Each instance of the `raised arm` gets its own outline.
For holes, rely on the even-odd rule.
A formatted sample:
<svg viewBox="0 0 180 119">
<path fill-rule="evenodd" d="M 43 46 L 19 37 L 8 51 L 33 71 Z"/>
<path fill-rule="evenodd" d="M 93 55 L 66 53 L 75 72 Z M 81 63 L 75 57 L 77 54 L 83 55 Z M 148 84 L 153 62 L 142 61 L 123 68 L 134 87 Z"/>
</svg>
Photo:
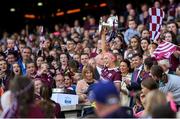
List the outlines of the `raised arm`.
<svg viewBox="0 0 180 119">
<path fill-rule="evenodd" d="M 101 43 L 102 47 L 101 45 L 102 50 L 102 54 L 103 53 L 107 52 L 106 42 L 106 38 L 107 28 L 103 27 L 105 28 L 102 28 L 101 35 Z"/>
</svg>

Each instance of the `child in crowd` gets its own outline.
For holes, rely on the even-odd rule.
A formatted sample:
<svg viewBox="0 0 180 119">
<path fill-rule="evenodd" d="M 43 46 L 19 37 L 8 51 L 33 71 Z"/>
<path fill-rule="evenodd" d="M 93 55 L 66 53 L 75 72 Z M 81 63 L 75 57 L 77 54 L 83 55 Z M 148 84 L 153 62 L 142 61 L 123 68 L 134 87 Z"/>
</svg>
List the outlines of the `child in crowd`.
<svg viewBox="0 0 180 119">
<path fill-rule="evenodd" d="M 124 38 L 127 45 L 128 45 L 131 38 L 136 35 L 139 36 L 140 36 L 140 34 L 136 29 L 136 25 L 137 27 L 136 21 L 134 19 L 131 19 L 128 21 L 128 25 L 129 29 L 127 29 L 124 35 Z"/>
</svg>

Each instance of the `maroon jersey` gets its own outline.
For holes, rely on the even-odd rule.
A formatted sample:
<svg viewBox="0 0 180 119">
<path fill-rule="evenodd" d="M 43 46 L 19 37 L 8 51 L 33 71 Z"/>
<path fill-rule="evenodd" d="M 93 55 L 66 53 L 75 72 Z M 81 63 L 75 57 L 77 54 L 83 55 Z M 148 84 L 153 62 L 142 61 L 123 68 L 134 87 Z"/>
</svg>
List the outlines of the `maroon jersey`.
<svg viewBox="0 0 180 119">
<path fill-rule="evenodd" d="M 49 87 L 52 87 L 53 85 L 53 79 L 50 73 L 44 74 L 40 74 L 36 73 L 38 74 L 34 77 L 40 79 L 43 83 L 45 85 Z"/>
<path fill-rule="evenodd" d="M 113 82 L 120 82 L 122 77 L 118 68 L 108 69 L 109 68 L 104 68 L 101 72 L 101 79 L 108 80 L 109 80 Z"/>
<path fill-rule="evenodd" d="M 41 108 L 40 109 L 39 105 L 35 104 L 30 104 L 29 107 L 28 112 L 26 118 L 41 118 L 45 117 L 43 112 Z M 20 115 L 18 115 L 19 111 L 19 107 L 17 103 L 14 103 L 10 109 L 6 110 L 6 112 L 4 112 L 3 117 L 4 118 L 20 118 Z"/>
</svg>

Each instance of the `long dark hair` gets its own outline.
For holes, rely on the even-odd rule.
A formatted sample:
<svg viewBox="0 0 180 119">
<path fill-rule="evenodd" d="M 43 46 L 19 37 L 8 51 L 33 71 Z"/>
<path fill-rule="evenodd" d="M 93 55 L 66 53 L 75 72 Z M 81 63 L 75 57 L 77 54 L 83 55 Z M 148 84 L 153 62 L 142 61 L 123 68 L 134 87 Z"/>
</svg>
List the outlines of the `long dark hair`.
<svg viewBox="0 0 180 119">
<path fill-rule="evenodd" d="M 52 89 L 50 87 L 46 86 L 42 86 L 40 89 L 40 96 L 44 99 L 40 101 L 40 106 L 45 114 L 46 119 L 47 118 L 51 118 L 55 117 L 55 106 L 52 102 L 50 98 L 51 98 L 52 94 Z"/>
<path fill-rule="evenodd" d="M 121 48 L 124 52 L 126 50 L 127 46 L 125 42 L 123 34 L 119 33 L 116 37 L 122 42 Z"/>
<path fill-rule="evenodd" d="M 50 99 L 52 95 L 52 89 L 50 87 L 46 86 L 42 86 L 40 89 L 40 95 L 43 99 L 47 100 L 51 100 Z"/>
<path fill-rule="evenodd" d="M 130 39 L 130 41 L 129 45 L 131 46 L 131 41 L 132 39 L 136 39 L 138 41 L 138 45 L 136 51 L 138 52 L 136 53 L 142 54 L 141 41 L 139 37 L 139 36 L 136 35 L 134 36 Z"/>
<path fill-rule="evenodd" d="M 16 62 L 17 63 L 13 63 L 12 66 L 12 71 L 10 73 L 10 79 L 14 79 L 15 77 L 15 73 L 13 71 L 13 66 L 14 64 L 18 64 L 18 65 L 20 69 L 20 77 L 22 74 L 22 69 L 21 69 L 19 64 Z"/>
<path fill-rule="evenodd" d="M 122 60 L 120 63 L 122 62 L 126 63 L 126 64 L 129 69 L 129 73 L 132 73 L 133 70 L 131 68 L 131 64 L 129 60 L 127 59 Z"/>
<path fill-rule="evenodd" d="M 155 76 L 160 80 L 165 83 L 169 82 L 168 81 L 168 77 L 166 73 L 164 73 L 163 69 L 161 69 L 163 68 L 157 65 L 153 65 L 151 68 L 151 72 L 152 76 Z"/>
<path fill-rule="evenodd" d="M 10 88 L 10 89 L 15 96 L 17 100 L 18 106 L 18 116 L 22 118 L 24 117 L 24 118 L 28 116 L 28 110 L 31 104 L 33 103 L 34 99 L 34 87 L 33 83 L 29 78 L 21 76 L 17 76 L 19 77 L 15 77 L 12 81 L 11 79 Z"/>
</svg>

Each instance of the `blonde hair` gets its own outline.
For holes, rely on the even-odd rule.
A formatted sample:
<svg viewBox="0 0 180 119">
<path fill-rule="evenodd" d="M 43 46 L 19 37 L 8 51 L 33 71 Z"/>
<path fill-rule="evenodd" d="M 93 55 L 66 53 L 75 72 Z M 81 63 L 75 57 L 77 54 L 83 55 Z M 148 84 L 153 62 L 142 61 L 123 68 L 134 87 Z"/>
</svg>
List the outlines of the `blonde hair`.
<svg viewBox="0 0 180 119">
<path fill-rule="evenodd" d="M 147 115 L 151 115 L 154 108 L 159 105 L 165 105 L 167 102 L 166 95 L 160 91 L 158 90 L 154 90 L 150 92 L 149 92 L 145 98 L 145 103 L 144 108 L 145 106 L 145 113 L 146 117 Z"/>
<path fill-rule="evenodd" d="M 83 66 L 82 73 L 82 78 L 85 79 L 86 78 L 86 74 L 89 70 L 92 74 L 94 78 L 94 69 L 91 65 L 87 64 L 88 65 Z"/>
</svg>

